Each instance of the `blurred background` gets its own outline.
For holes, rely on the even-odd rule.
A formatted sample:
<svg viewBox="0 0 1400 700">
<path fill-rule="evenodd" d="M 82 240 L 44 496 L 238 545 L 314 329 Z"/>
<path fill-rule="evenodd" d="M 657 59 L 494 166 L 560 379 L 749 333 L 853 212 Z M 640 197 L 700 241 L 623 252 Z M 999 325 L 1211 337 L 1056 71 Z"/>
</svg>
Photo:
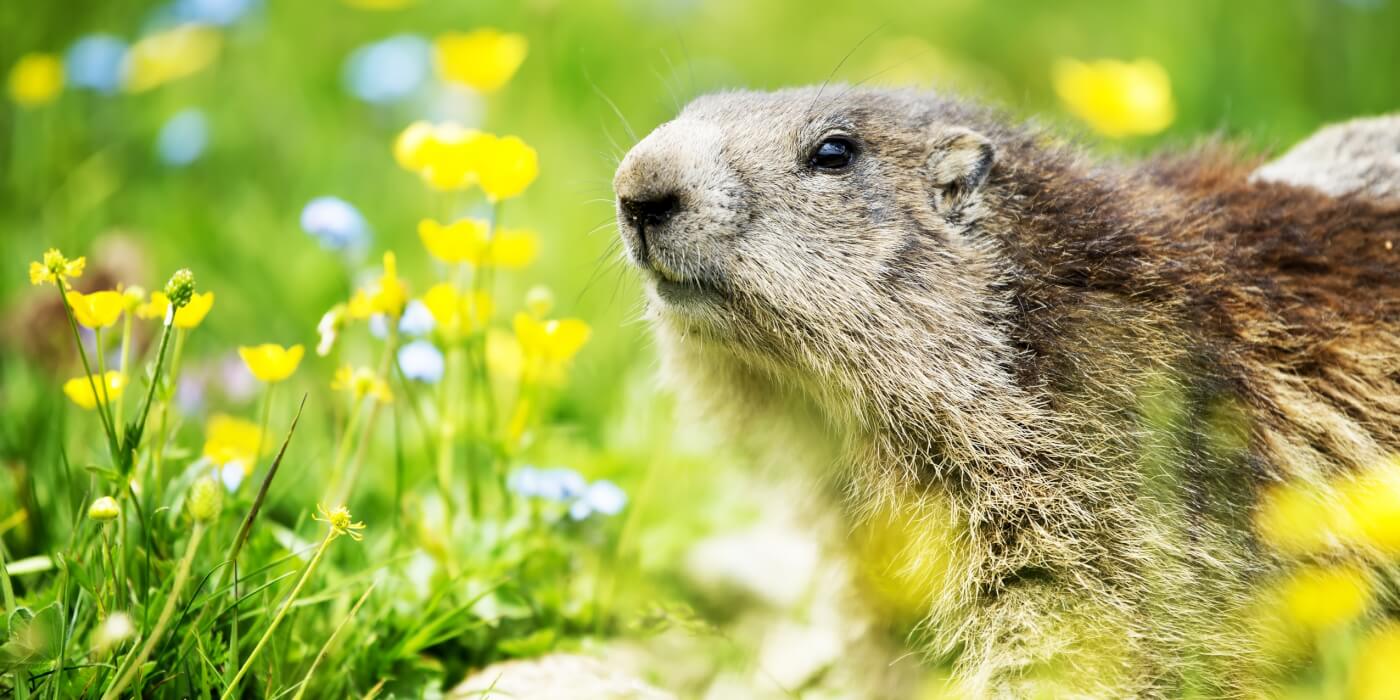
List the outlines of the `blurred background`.
<svg viewBox="0 0 1400 700">
<path fill-rule="evenodd" d="M 636 138 L 672 116 L 690 97 L 720 88 L 764 89 L 825 81 L 924 86 L 960 91 L 1059 127 L 1109 154 L 1134 155 L 1220 134 L 1260 153 L 1277 152 L 1327 122 L 1400 108 L 1400 4 L 1389 0 L 1255 0 L 1130 3 L 964 0 L 831 2 L 720 0 L 522 0 L 518 2 L 187 0 L 164 2 L 67 0 L 0 3 L 0 70 L 8 71 L 8 98 L 0 108 L 0 344 L 0 456 L 7 464 L 43 462 L 62 400 L 51 389 L 71 368 L 58 366 L 50 340 L 35 334 L 35 296 L 24 267 L 51 246 L 100 264 L 112 280 L 155 286 L 177 267 L 191 267 L 218 304 L 185 350 L 190 366 L 213 377 L 226 366 L 235 345 L 265 342 L 316 344 L 315 324 L 328 307 L 346 298 L 384 250 L 396 250 L 406 277 L 423 277 L 433 265 L 416 236 L 418 219 L 441 206 L 416 178 L 396 166 L 390 144 L 413 120 L 450 121 L 521 137 L 539 151 L 540 178 L 524 195 L 503 205 L 509 222 L 537 230 L 543 246 L 533 267 L 499 279 L 500 299 L 520 299 L 536 283 L 552 287 L 560 313 L 587 320 L 594 332 L 547 419 L 556 428 L 535 456 L 619 482 L 635 503 L 614 566 L 640 621 L 649 605 L 694 606 L 698 618 L 725 631 L 696 668 L 674 672 L 677 685 L 715 698 L 764 676 L 779 688 L 842 684 L 834 668 L 850 635 L 819 632 L 850 623 L 811 611 L 826 565 L 785 504 L 793 489 L 820 502 L 811 488 L 789 483 L 800 465 L 750 463 L 673 407 L 651 378 L 655 365 L 634 276 L 619 263 L 609 181 L 617 161 Z M 443 33 L 485 27 L 524 35 L 529 51 L 508 84 L 490 93 L 442 80 L 434 64 L 434 39 Z M 309 202 L 328 195 L 344 201 L 360 218 L 342 241 L 308 233 L 302 216 Z M 254 395 L 220 374 L 220 387 L 190 409 L 252 410 Z M 32 534 L 9 545 L 21 555 L 45 549 L 43 537 Z M 13 482 L 0 485 L 0 515 L 22 496 Z M 769 611 L 762 622 L 742 622 L 749 603 Z M 293 457 L 312 460 L 314 439 L 293 446 Z M 133 51 L 150 65 L 133 75 Z"/>
</svg>

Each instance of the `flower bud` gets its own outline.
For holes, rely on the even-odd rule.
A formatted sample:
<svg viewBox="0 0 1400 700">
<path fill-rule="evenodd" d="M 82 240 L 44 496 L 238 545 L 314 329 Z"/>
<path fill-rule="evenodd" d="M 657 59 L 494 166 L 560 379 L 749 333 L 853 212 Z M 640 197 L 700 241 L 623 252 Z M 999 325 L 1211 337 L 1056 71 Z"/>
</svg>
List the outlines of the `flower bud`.
<svg viewBox="0 0 1400 700">
<path fill-rule="evenodd" d="M 93 645 L 94 651 L 100 654 L 133 636 L 135 630 L 133 622 L 128 614 L 118 611 L 111 614 L 97 627 L 93 634 Z"/>
<path fill-rule="evenodd" d="M 220 514 L 222 506 L 223 490 L 217 481 L 211 477 L 205 477 L 198 480 L 192 487 L 188 502 L 188 510 L 195 521 L 205 523 L 212 521 Z"/>
<path fill-rule="evenodd" d="M 93 520 L 101 522 L 109 521 L 117 518 L 120 514 L 120 509 L 118 504 L 112 497 L 104 496 L 93 501 L 88 510 L 88 517 Z"/>
<path fill-rule="evenodd" d="M 544 318 L 554 307 L 554 297 L 549 288 L 542 285 L 536 285 L 528 290 L 525 299 L 526 308 L 529 313 L 537 318 Z"/>
<path fill-rule="evenodd" d="M 172 308 L 177 310 L 187 305 L 192 298 L 195 290 L 195 281 L 192 272 L 186 268 L 182 268 L 174 273 L 168 282 L 164 291 Z"/>
</svg>

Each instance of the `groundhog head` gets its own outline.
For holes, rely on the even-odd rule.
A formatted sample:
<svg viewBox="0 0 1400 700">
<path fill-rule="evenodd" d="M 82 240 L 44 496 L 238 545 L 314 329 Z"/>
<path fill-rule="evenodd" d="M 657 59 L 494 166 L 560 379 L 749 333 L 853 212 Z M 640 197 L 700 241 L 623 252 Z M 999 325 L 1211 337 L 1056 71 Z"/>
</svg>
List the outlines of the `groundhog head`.
<svg viewBox="0 0 1400 700">
<path fill-rule="evenodd" d="M 988 319 L 998 316 L 996 252 L 982 230 L 998 165 L 994 142 L 978 130 L 974 110 L 921 93 L 863 90 L 834 85 L 766 93 L 730 92 L 700 97 L 637 144 L 623 159 L 614 180 L 619 226 L 630 259 L 644 274 L 649 314 L 668 355 L 685 354 L 711 364 L 722 356 L 765 374 L 780 375 L 780 385 L 815 379 L 823 392 L 839 389 L 848 403 L 852 393 L 881 393 L 871 382 L 901 383 L 907 395 L 912 379 L 944 384 L 938 391 L 970 400 L 1005 355 L 1005 340 Z"/>
</svg>

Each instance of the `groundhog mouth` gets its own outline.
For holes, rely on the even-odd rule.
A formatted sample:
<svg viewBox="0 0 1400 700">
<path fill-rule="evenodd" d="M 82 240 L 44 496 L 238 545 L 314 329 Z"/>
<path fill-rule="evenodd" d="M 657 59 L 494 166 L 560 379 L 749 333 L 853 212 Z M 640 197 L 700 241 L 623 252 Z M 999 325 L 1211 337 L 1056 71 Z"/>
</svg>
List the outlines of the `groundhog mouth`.
<svg viewBox="0 0 1400 700">
<path fill-rule="evenodd" d="M 683 307 L 716 304 L 724 299 L 724 294 L 718 287 L 702 279 L 674 279 L 658 274 L 651 274 L 651 279 L 657 296 L 669 305 Z"/>
</svg>

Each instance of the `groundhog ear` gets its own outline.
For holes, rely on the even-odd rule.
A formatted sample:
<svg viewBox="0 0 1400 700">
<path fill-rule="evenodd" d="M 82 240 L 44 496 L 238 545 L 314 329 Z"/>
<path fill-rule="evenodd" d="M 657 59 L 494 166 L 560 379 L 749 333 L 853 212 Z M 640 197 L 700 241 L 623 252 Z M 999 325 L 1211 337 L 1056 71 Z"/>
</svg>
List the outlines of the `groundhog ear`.
<svg viewBox="0 0 1400 700">
<path fill-rule="evenodd" d="M 978 190 L 987 181 L 995 161 L 995 149 L 989 140 L 980 133 L 961 127 L 950 127 L 938 130 L 931 136 L 927 167 L 932 184 L 952 202 L 960 201 Z"/>
</svg>

